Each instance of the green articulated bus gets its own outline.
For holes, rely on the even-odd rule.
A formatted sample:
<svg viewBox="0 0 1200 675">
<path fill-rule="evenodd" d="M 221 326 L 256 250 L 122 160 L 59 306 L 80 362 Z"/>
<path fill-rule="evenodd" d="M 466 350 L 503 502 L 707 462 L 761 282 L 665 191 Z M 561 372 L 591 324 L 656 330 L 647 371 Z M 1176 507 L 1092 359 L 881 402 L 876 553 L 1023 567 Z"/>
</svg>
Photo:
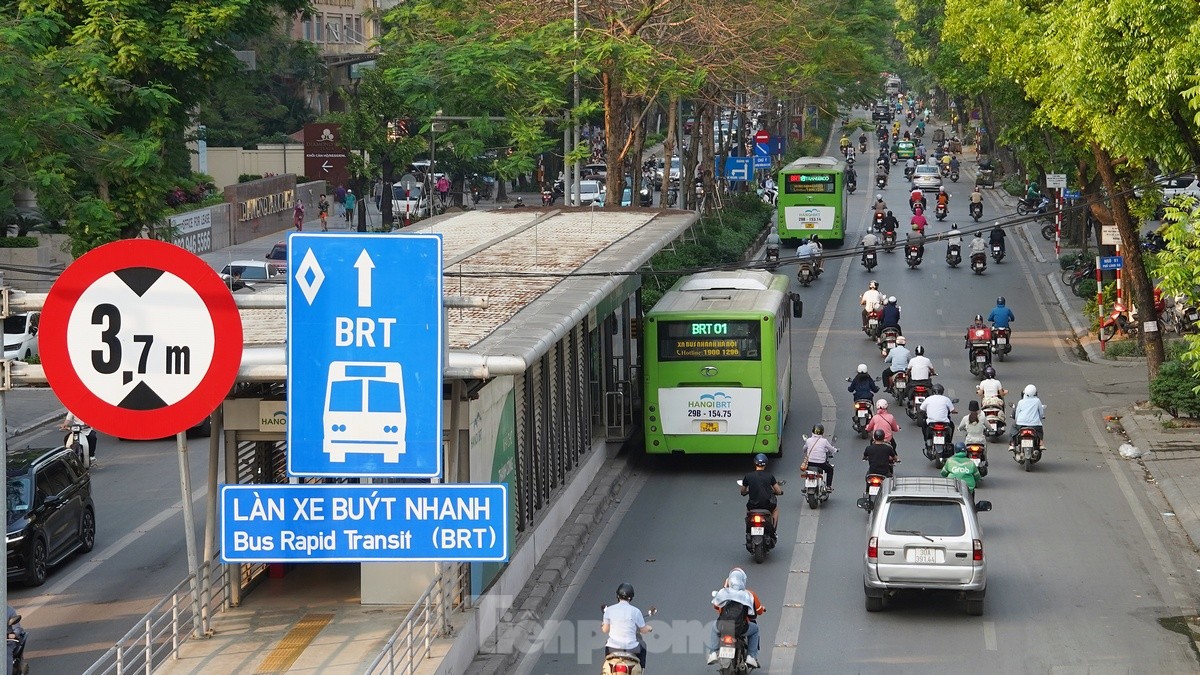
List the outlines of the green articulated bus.
<svg viewBox="0 0 1200 675">
<path fill-rule="evenodd" d="M 837 246 L 843 244 L 846 228 L 847 192 L 845 188 L 845 173 L 847 166 L 845 159 L 827 157 L 802 157 L 783 168 L 779 173 L 778 186 L 778 234 L 785 242 L 794 243 L 815 233 L 822 242 Z"/>
<path fill-rule="evenodd" d="M 787 276 L 757 270 L 698 273 L 679 280 L 644 317 L 644 410 L 645 448 L 647 453 L 730 454 L 780 453 L 782 429 L 790 403 L 792 362 L 790 344 L 792 305 Z"/>
</svg>

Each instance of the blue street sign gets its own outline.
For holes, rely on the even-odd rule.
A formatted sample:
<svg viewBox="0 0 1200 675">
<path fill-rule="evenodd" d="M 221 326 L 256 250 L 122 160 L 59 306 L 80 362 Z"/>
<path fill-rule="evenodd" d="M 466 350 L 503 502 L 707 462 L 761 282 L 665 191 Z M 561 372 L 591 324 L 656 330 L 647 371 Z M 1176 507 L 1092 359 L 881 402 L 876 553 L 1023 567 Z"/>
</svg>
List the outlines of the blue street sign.
<svg viewBox="0 0 1200 675">
<path fill-rule="evenodd" d="M 439 235 L 296 233 L 288 238 L 287 360 L 288 474 L 298 476 L 439 477 L 442 469 L 442 380 L 445 346 L 442 289 L 442 243 Z"/>
<path fill-rule="evenodd" d="M 241 484 L 222 486 L 221 556 L 223 562 L 336 562 L 447 561 L 504 562 L 508 560 L 507 484 L 369 485 Z"/>
<path fill-rule="evenodd" d="M 770 143 L 754 143 L 754 156 L 759 157 L 757 156 L 769 157 L 771 153 L 770 152 Z"/>
<path fill-rule="evenodd" d="M 771 156 L 765 156 L 755 155 L 753 158 L 753 163 L 752 165 L 754 169 L 768 169 L 771 165 Z"/>
<path fill-rule="evenodd" d="M 1099 259 L 1099 269 L 1104 270 L 1117 270 L 1123 268 L 1123 256 L 1101 256 Z"/>
<path fill-rule="evenodd" d="M 1063 195 L 1063 199 L 1079 199 L 1081 196 L 1081 192 L 1078 190 L 1064 190 Z"/>
<path fill-rule="evenodd" d="M 752 170 L 751 157 L 727 157 L 724 166 L 723 177 L 730 181 L 746 181 L 750 180 Z"/>
</svg>

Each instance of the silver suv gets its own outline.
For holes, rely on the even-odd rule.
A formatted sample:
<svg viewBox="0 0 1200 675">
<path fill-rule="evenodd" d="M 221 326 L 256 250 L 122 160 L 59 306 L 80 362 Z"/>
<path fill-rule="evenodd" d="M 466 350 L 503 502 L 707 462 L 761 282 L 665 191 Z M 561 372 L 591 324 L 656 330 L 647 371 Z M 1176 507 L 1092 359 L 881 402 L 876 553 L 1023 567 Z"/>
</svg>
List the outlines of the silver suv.
<svg viewBox="0 0 1200 675">
<path fill-rule="evenodd" d="M 864 558 L 864 585 L 867 612 L 881 611 L 887 598 L 903 590 L 949 590 L 965 601 L 967 614 L 982 615 L 986 583 L 986 564 L 982 534 L 976 512 L 991 511 L 991 503 L 987 501 L 974 503 L 965 483 L 953 479 L 926 477 L 899 477 L 886 480 L 872 510 L 868 527 L 867 549 Z M 866 508 L 865 499 L 859 499 L 859 506 Z"/>
</svg>

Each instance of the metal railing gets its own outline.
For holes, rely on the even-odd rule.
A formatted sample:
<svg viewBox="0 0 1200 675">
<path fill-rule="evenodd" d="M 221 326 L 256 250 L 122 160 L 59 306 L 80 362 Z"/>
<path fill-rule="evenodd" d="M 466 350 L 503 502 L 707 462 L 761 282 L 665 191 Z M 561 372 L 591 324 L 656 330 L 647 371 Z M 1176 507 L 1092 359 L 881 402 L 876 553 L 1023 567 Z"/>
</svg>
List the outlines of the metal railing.
<svg viewBox="0 0 1200 675">
<path fill-rule="evenodd" d="M 441 571 L 403 619 L 394 633 L 390 636 L 378 657 L 367 668 L 364 675 L 411 675 L 416 672 L 422 661 L 431 654 L 433 641 L 449 633 L 449 614 L 453 611 L 463 611 L 470 606 L 470 565 L 458 563 L 449 563 L 442 566 Z"/>
<path fill-rule="evenodd" d="M 197 607 L 191 591 L 192 576 L 189 575 L 158 603 L 123 637 L 87 670 L 83 675 L 123 675 L 127 673 L 141 673 L 151 675 L 157 667 L 170 658 L 177 657 L 181 644 L 191 638 L 196 621 Z M 227 565 L 212 561 L 202 565 L 201 574 L 208 568 L 210 575 L 210 585 L 199 615 L 199 625 L 205 634 L 209 633 L 211 619 L 216 612 L 228 606 L 228 594 L 226 580 Z"/>
</svg>

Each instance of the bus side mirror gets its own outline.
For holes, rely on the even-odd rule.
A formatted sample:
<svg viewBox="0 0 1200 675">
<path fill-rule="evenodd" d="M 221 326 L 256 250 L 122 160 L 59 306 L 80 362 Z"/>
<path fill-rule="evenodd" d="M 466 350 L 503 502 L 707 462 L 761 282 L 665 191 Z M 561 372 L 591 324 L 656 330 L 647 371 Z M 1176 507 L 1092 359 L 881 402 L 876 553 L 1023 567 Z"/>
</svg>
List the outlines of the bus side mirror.
<svg viewBox="0 0 1200 675">
<path fill-rule="evenodd" d="M 803 314 L 803 303 L 798 294 L 792 293 L 790 297 L 792 302 L 792 316 L 795 318 L 802 318 Z"/>
</svg>

